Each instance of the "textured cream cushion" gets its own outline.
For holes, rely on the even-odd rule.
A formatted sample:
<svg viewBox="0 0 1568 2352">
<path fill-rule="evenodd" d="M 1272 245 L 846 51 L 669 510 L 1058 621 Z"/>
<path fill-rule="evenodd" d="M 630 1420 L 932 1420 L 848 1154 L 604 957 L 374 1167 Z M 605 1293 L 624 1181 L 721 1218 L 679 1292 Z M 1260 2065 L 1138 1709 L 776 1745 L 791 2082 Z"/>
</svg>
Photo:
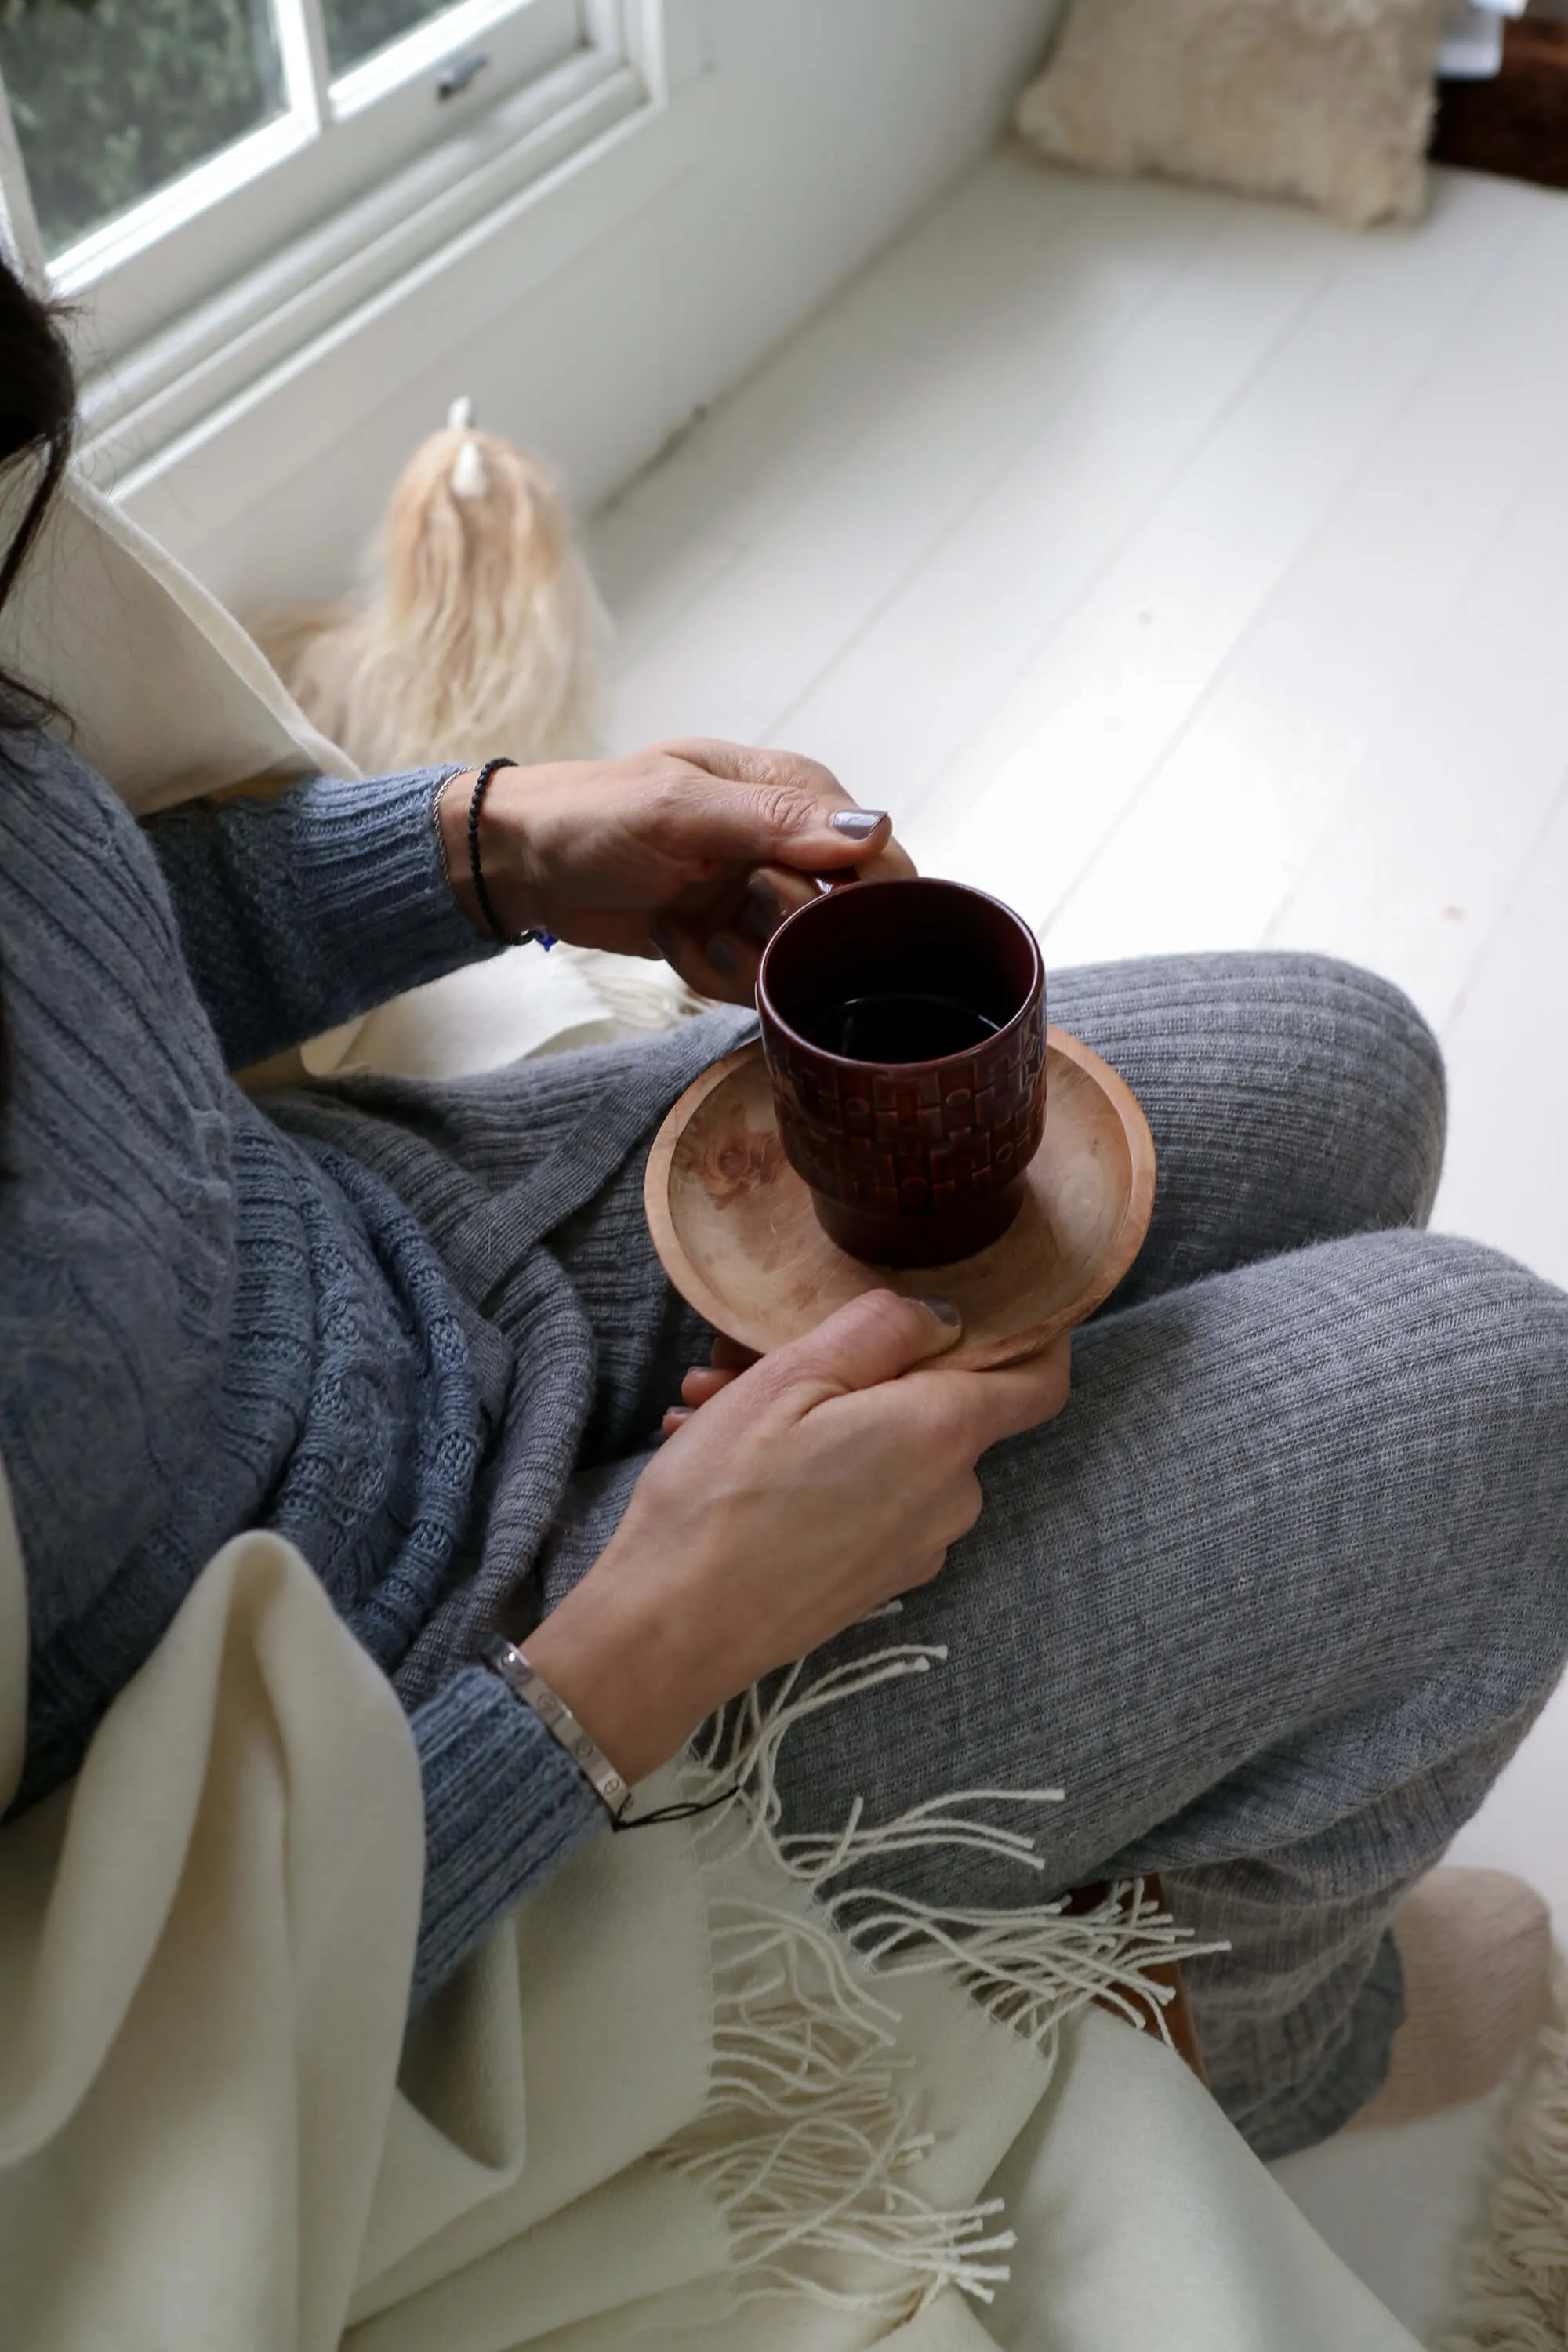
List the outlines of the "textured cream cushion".
<svg viewBox="0 0 1568 2352">
<path fill-rule="evenodd" d="M 1053 159 L 1111 173 L 1157 173 L 1258 194 L 1300 198 L 1352 227 L 1418 217 L 1425 202 L 1425 154 L 1433 108 L 1436 41 L 1443 0 L 1076 0 L 1050 63 L 1019 101 L 1016 124 L 1025 137 Z"/>
</svg>

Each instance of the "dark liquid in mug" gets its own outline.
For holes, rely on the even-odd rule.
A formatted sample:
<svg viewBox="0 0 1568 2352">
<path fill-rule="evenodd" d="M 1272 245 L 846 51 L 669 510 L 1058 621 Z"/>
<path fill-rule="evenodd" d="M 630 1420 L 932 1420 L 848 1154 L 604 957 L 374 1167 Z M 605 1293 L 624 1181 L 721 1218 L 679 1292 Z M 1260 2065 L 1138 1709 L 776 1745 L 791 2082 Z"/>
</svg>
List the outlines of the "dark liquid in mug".
<svg viewBox="0 0 1568 2352">
<path fill-rule="evenodd" d="M 996 1033 L 1000 1024 L 955 999 L 935 993 L 893 992 L 852 998 L 832 1017 L 837 1025 L 837 1036 L 826 1023 L 820 1043 L 850 1059 L 891 1064 L 929 1061 L 974 1049 Z"/>
</svg>

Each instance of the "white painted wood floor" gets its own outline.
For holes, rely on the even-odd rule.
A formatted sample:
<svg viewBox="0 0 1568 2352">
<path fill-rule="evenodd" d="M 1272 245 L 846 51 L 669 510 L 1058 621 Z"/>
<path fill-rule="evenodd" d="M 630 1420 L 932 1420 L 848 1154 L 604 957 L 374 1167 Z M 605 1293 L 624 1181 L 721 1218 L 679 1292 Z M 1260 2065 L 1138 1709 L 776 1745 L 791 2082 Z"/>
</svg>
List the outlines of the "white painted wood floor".
<svg viewBox="0 0 1568 2352">
<path fill-rule="evenodd" d="M 1360 960 L 1405 986 L 1442 1036 L 1452 1076 L 1451 1139 L 1436 1223 L 1482 1237 L 1567 1284 L 1568 781 L 1568 197 L 1471 174 L 1438 174 L 1431 218 L 1417 230 L 1353 237 L 1296 211 L 1171 188 L 1061 178 L 1000 151 L 595 522 L 589 550 L 618 627 L 612 726 L 616 749 L 688 730 L 787 743 L 827 761 L 863 803 L 888 806 L 921 866 L 994 887 L 1039 924 L 1052 961 L 1265 943 L 1321 948 Z M 1568 1939 L 1568 1686 L 1457 1849 L 1462 1857 L 1520 1869 L 1550 1893 Z"/>
</svg>

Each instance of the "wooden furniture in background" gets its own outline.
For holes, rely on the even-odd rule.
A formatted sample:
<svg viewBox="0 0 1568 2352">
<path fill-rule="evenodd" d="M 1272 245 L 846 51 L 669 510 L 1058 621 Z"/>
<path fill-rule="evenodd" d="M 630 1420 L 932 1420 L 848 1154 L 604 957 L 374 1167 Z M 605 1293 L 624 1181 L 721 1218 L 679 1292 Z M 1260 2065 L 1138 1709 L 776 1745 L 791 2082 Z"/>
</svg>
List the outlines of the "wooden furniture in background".
<svg viewBox="0 0 1568 2352">
<path fill-rule="evenodd" d="M 1131 2005 L 1140 2012 L 1140 2030 L 1167 2036 L 1174 2050 L 1206 2089 L 1208 2079 L 1181 1967 L 1173 1961 L 1151 1967 L 1147 1973 L 1162 1985 L 1169 1988 L 1172 1997 L 1163 2008 L 1163 2028 L 1152 2002 L 1133 1998 Z M 1078 1890 L 1068 1901 L 1067 1910 L 1078 1916 L 1098 1908 L 1111 1893 L 1110 1883 L 1098 1883 Z M 1163 1909 L 1166 1907 L 1160 1880 L 1152 1874 L 1142 1879 L 1143 1895 Z M 1114 2004 L 1105 2000 L 1101 2004 L 1119 2016 L 1125 2012 Z"/>
<path fill-rule="evenodd" d="M 1437 110 L 1430 151 L 1436 161 L 1555 187 L 1568 187 L 1568 22 L 1530 16 L 1505 24 L 1501 71 L 1491 79 L 1439 82 Z"/>
</svg>

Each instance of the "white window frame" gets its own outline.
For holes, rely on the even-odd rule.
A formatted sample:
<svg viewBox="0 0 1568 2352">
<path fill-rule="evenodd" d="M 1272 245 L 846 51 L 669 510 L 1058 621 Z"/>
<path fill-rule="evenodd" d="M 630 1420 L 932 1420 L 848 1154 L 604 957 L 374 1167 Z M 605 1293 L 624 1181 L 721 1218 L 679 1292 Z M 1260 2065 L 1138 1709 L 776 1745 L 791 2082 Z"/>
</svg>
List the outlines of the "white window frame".
<svg viewBox="0 0 1568 2352">
<path fill-rule="evenodd" d="M 0 82 L 0 228 L 8 252 L 30 284 L 41 289 L 48 284 L 42 245 L 18 142 L 4 88 Z"/>
<path fill-rule="evenodd" d="M 0 88 L 0 202 L 10 247 L 30 281 L 78 301 L 84 439 L 110 436 L 142 450 L 178 433 L 311 340 L 330 331 L 554 171 L 666 105 L 661 0 L 463 0 L 334 80 L 329 76 L 320 0 L 274 0 L 288 110 L 47 261 L 42 249 L 17 138 Z M 417 136 L 441 68 L 479 50 L 492 62 L 441 114 L 436 138 Z M 376 163 L 390 126 L 392 152 L 386 168 Z M 560 55 L 568 19 L 579 37 Z"/>
</svg>

